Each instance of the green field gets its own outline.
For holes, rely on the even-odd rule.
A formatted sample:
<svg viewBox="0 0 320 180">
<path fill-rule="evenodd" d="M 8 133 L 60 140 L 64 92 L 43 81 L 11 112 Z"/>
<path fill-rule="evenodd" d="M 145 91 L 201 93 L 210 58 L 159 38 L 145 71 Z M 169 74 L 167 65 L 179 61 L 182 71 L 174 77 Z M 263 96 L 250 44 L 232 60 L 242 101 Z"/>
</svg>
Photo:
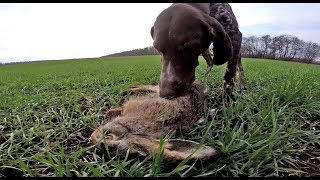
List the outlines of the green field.
<svg viewBox="0 0 320 180">
<path fill-rule="evenodd" d="M 217 113 L 212 115 L 207 123 L 203 125 L 198 125 L 190 134 L 178 135 L 199 142 L 203 139 L 205 144 L 216 148 L 221 154 L 217 159 L 204 165 L 200 163 L 183 162 L 179 164 L 168 166 L 161 160 L 161 154 L 151 155 L 145 158 L 120 157 L 113 154 L 104 154 L 89 143 L 88 138 L 90 134 L 103 120 L 103 114 L 108 108 L 119 105 L 125 100 L 124 93 L 129 86 L 141 84 L 155 84 L 159 81 L 160 69 L 160 58 L 156 56 L 146 56 L 142 57 L 126 57 L 71 60 L 40 62 L 2 66 L 0 68 L 0 176 L 186 176 L 287 176 L 291 175 L 300 176 L 320 175 L 320 66 L 307 64 L 289 62 L 253 59 L 242 59 L 248 91 L 242 94 L 235 93 L 237 100 L 234 104 L 217 104 L 215 98 L 219 92 L 219 85 L 224 74 L 225 66 L 214 67 L 208 78 L 208 85 L 210 89 L 208 101 L 209 106 L 218 109 Z M 204 82 L 205 61 L 201 60 L 200 65 L 197 69 L 197 79 Z"/>
</svg>

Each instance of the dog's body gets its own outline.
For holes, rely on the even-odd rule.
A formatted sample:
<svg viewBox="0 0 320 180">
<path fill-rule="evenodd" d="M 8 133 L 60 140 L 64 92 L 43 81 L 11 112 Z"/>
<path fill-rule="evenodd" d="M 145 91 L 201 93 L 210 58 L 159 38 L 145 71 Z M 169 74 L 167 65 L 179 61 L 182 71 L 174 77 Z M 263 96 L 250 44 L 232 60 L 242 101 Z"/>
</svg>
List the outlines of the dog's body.
<svg viewBox="0 0 320 180">
<path fill-rule="evenodd" d="M 218 65 L 228 62 L 223 84 L 224 91 L 228 94 L 232 93 L 233 81 L 238 68 L 240 84 L 240 89 L 244 90 L 243 72 L 241 64 L 241 57 L 240 52 L 242 35 L 239 30 L 237 21 L 233 13 L 231 8 L 228 4 L 220 3 L 173 3 L 172 5 L 160 13 L 151 29 L 151 35 L 154 40 L 154 47 L 158 50 L 161 55 L 162 63 L 162 69 L 159 86 L 160 88 L 160 97 L 170 99 L 184 95 L 183 91 L 188 89 L 190 85 L 195 79 L 195 69 L 198 64 L 198 56 L 202 54 L 208 65 L 208 70 L 210 70 L 213 64 Z M 212 42 L 213 46 L 213 59 L 209 53 L 209 47 Z"/>
<path fill-rule="evenodd" d="M 210 3 L 209 12 L 210 10 L 210 16 L 215 18 L 222 25 L 229 36 L 232 42 L 233 51 L 233 55 L 232 57 L 228 63 L 227 67 L 227 71 L 225 75 L 224 80 L 229 83 L 232 82 L 236 72 L 238 73 L 239 82 L 239 86 L 240 90 L 245 90 L 245 87 L 243 70 L 241 62 L 241 56 L 240 49 L 241 51 L 242 34 L 239 29 L 238 23 L 236 17 L 233 12 L 231 6 L 227 3 Z"/>
</svg>

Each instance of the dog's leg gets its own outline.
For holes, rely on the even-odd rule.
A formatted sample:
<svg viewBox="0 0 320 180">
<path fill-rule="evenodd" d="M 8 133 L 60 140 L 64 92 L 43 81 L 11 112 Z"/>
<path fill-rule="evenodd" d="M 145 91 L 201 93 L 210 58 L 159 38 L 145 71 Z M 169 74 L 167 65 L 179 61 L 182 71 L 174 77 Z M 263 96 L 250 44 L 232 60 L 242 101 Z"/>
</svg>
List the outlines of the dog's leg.
<svg viewBox="0 0 320 180">
<path fill-rule="evenodd" d="M 246 90 L 246 88 L 244 78 L 244 74 L 242 65 L 241 60 L 241 53 L 240 55 L 237 66 L 237 74 L 239 81 L 239 87 L 241 92 Z"/>
<path fill-rule="evenodd" d="M 233 54 L 233 56 L 228 63 L 226 69 L 222 86 L 223 94 L 227 95 L 231 95 L 233 90 L 234 82 L 234 78 L 236 73 L 237 67 L 237 60 L 238 60 Z"/>
<path fill-rule="evenodd" d="M 226 70 L 224 77 L 223 86 L 223 93 L 226 95 L 232 95 L 232 92 L 234 84 L 234 78 L 236 74 L 237 70 L 238 63 L 241 57 L 240 54 L 241 43 L 242 39 L 242 35 L 240 31 L 237 32 L 239 33 L 236 33 L 231 36 L 230 37 L 232 41 L 233 49 L 233 55 L 229 62 L 228 62 Z"/>
</svg>

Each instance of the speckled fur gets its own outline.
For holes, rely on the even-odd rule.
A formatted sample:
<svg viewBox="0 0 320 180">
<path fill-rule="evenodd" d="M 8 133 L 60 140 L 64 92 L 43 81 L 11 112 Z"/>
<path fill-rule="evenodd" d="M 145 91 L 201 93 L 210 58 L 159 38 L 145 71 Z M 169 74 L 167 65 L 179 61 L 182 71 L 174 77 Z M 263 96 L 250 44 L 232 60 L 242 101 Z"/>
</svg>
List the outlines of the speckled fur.
<svg viewBox="0 0 320 180">
<path fill-rule="evenodd" d="M 224 83 L 230 88 L 232 88 L 234 79 L 237 71 L 238 73 L 240 90 L 246 90 L 245 86 L 243 68 L 241 62 L 241 56 L 240 49 L 241 51 L 242 34 L 240 30 L 239 29 L 238 23 L 236 17 L 233 12 L 231 6 L 227 3 L 210 3 L 210 16 L 215 18 L 223 27 L 229 36 L 232 42 L 233 50 L 233 56 L 230 60 L 227 65 L 227 69 L 224 76 Z M 230 90 L 232 89 L 228 90 L 226 91 L 232 91 Z"/>
</svg>

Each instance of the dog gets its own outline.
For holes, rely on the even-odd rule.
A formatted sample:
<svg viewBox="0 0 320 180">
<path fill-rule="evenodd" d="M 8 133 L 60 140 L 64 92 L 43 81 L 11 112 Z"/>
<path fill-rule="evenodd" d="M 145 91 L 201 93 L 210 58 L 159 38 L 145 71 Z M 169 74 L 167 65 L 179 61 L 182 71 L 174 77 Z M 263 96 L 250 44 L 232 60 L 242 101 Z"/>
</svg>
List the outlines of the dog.
<svg viewBox="0 0 320 180">
<path fill-rule="evenodd" d="M 238 24 L 230 6 L 228 4 L 214 3 L 173 3 L 172 5 L 161 12 L 156 19 L 154 24 L 151 28 L 150 33 L 153 40 L 153 45 L 161 55 L 161 62 L 162 66 L 159 85 L 160 91 L 159 93 L 161 98 L 172 99 L 183 95 L 190 89 L 191 85 L 195 80 L 195 68 L 199 65 L 198 56 L 202 54 L 208 65 L 207 72 L 210 71 L 213 65 L 221 65 L 228 62 L 226 71 L 224 76 L 223 87 L 223 91 L 230 95 L 232 91 L 233 83 L 237 68 L 239 70 L 238 74 L 240 78 L 241 89 L 244 89 L 243 73 L 243 69 L 241 65 L 241 60 L 240 51 L 242 35 L 238 28 Z M 210 44 L 213 44 L 213 58 L 210 56 L 209 49 Z"/>
</svg>

